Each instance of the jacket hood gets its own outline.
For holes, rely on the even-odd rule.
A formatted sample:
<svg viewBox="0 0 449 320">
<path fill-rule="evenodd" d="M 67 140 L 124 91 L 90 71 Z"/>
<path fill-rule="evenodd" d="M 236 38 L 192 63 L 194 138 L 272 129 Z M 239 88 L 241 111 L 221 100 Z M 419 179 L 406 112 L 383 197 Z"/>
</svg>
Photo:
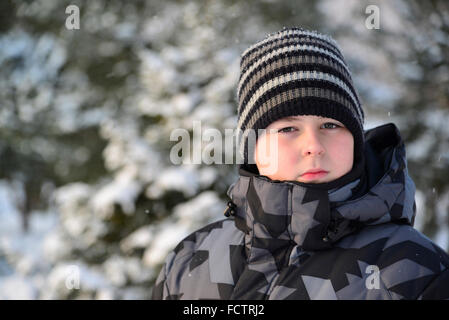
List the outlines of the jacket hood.
<svg viewBox="0 0 449 320">
<path fill-rule="evenodd" d="M 397 128 L 392 122 L 372 129 L 365 132 L 363 171 L 361 182 L 354 189 L 354 181 L 334 189 L 332 193 L 353 194 L 347 200 L 337 201 L 329 194 L 329 190 L 319 185 L 307 184 L 294 181 L 276 181 L 260 175 L 252 173 L 240 166 L 238 179 L 228 190 L 228 194 L 235 206 L 234 215 L 236 227 L 245 233 L 245 245 L 249 261 L 257 259 L 258 254 L 266 249 L 272 252 L 286 252 L 282 248 L 295 244 L 307 251 L 324 250 L 332 247 L 334 243 L 347 235 L 355 232 L 364 226 L 391 222 L 399 224 L 413 225 L 415 213 L 415 186 L 408 173 L 404 143 Z M 280 257 L 280 261 L 289 257 Z"/>
</svg>

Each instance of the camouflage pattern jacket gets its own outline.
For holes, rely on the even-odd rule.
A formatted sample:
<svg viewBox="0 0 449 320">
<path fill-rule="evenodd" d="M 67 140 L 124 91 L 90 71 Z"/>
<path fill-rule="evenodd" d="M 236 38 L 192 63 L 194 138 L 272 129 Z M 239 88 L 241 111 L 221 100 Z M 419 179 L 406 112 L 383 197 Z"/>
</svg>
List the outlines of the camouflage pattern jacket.
<svg viewBox="0 0 449 320">
<path fill-rule="evenodd" d="M 365 147 L 371 149 L 382 169 L 380 177 L 361 196 L 344 201 L 331 201 L 327 190 L 305 187 L 293 182 L 271 180 L 259 175 L 251 174 L 241 169 L 239 180 L 228 189 L 233 216 L 211 224 L 193 233 L 182 241 L 168 256 L 153 288 L 153 299 L 449 299 L 449 256 L 442 249 L 413 227 L 415 212 L 415 186 L 408 174 L 404 145 L 395 124 L 388 124 L 367 131 Z"/>
</svg>

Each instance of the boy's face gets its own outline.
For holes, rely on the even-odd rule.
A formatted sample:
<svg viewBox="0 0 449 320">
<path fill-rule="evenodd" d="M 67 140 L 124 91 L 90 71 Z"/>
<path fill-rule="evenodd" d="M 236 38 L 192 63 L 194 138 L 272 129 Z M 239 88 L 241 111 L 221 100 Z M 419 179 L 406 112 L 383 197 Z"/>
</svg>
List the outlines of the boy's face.
<svg viewBox="0 0 449 320">
<path fill-rule="evenodd" d="M 255 161 L 261 175 L 265 175 L 273 180 L 294 180 L 306 183 L 322 183 L 332 181 L 346 174 L 352 169 L 354 153 L 354 140 L 350 131 L 340 122 L 334 119 L 308 115 L 306 116 L 295 116 L 283 118 L 271 123 L 257 140 L 255 151 Z M 319 173 L 306 173 L 312 170 L 317 171 L 318 168 L 323 171 Z"/>
</svg>

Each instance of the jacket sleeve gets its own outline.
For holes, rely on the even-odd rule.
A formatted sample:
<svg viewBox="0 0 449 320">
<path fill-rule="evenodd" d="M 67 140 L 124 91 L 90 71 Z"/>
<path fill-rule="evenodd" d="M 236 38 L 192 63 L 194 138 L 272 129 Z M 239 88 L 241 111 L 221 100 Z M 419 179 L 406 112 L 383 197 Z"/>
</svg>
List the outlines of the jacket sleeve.
<svg viewBox="0 0 449 320">
<path fill-rule="evenodd" d="M 441 273 L 426 287 L 418 298 L 418 299 L 429 300 L 445 300 L 449 299 L 449 269 L 446 269 Z"/>
<path fill-rule="evenodd" d="M 166 264 L 165 262 L 155 282 L 152 293 L 152 300 L 163 300 L 164 298 L 164 290 L 166 286 Z"/>
<path fill-rule="evenodd" d="M 168 281 L 167 279 L 176 257 L 176 253 L 172 250 L 168 255 L 155 282 L 155 284 L 153 288 L 152 297 L 153 300 L 164 300 L 176 298 L 171 296 L 169 289 Z"/>
</svg>

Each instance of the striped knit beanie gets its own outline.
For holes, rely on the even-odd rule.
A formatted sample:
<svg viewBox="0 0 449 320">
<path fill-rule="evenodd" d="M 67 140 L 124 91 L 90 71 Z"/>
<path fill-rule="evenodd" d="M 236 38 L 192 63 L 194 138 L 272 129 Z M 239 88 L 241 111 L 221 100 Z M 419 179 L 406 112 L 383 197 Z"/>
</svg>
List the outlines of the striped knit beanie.
<svg viewBox="0 0 449 320">
<path fill-rule="evenodd" d="M 254 129 L 257 140 L 257 129 L 264 129 L 273 122 L 284 117 L 298 115 L 316 115 L 335 119 L 344 124 L 354 137 L 354 162 L 358 161 L 363 155 L 364 136 L 363 131 L 364 113 L 357 93 L 354 87 L 350 71 L 336 42 L 329 36 L 299 28 L 285 28 L 246 49 L 240 58 L 240 74 L 237 91 L 238 107 L 238 116 L 239 148 L 245 164 L 254 164 L 253 153 L 255 147 L 254 143 L 247 143 L 249 129 Z"/>
</svg>

